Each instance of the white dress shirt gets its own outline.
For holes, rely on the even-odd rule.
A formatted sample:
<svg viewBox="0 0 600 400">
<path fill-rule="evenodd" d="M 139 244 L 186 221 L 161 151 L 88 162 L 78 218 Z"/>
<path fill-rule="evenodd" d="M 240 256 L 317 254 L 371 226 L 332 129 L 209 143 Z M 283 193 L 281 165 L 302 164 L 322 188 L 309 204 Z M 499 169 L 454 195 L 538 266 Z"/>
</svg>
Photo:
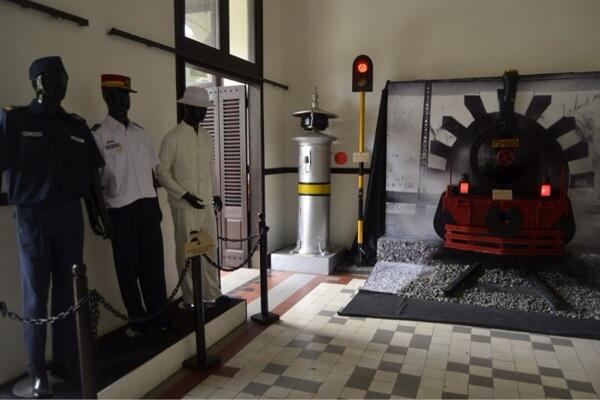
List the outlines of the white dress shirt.
<svg viewBox="0 0 600 400">
<path fill-rule="evenodd" d="M 189 125 L 182 121 L 164 137 L 159 153 L 160 165 L 157 169 L 157 177 L 160 183 L 167 191 L 170 205 L 177 208 L 191 208 L 190 204 L 181 197 L 187 192 L 202 199 L 207 208 L 211 206 L 214 196 L 218 196 L 215 172 L 213 162 L 213 142 L 211 136 L 204 128 L 200 127 L 198 133 Z"/>
<path fill-rule="evenodd" d="M 106 165 L 101 170 L 101 180 L 105 200 L 109 208 L 119 208 L 132 203 L 140 199 L 157 197 L 152 174 L 153 170 L 160 163 L 154 150 L 151 140 L 142 127 L 132 122 L 126 126 L 109 115 L 93 132 L 97 146 L 104 158 Z"/>
</svg>

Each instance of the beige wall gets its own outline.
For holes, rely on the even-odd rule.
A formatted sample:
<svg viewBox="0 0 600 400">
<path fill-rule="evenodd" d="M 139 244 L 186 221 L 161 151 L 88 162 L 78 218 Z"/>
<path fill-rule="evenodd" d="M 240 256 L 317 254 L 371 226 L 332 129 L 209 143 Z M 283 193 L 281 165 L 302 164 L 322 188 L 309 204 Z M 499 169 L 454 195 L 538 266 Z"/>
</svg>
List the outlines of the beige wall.
<svg viewBox="0 0 600 400">
<path fill-rule="evenodd" d="M 175 59 L 170 54 L 106 34 L 109 28 L 114 26 L 170 45 L 174 45 L 173 2 L 161 0 L 113 0 L 91 1 L 67 0 L 46 0 L 42 2 L 91 20 L 90 26 L 85 28 L 6 2 L 0 2 L 0 52 L 3 56 L 1 61 L 0 88 L 0 105 L 21 105 L 31 102 L 33 92 L 27 73 L 31 61 L 36 58 L 51 55 L 58 55 L 62 57 L 69 75 L 69 87 L 64 106 L 66 110 L 77 113 L 86 119 L 90 125 L 100 122 L 107 112 L 100 94 L 99 83 L 101 73 L 117 73 L 131 76 L 133 85 L 140 93 L 132 96 L 131 119 L 145 127 L 157 149 L 162 137 L 176 122 Z M 19 269 L 12 207 L 0 207 L 0 267 L 2 274 L 0 281 L 0 300 L 7 301 L 11 309 L 21 310 Z M 113 266 L 110 243 L 97 238 L 86 229 L 85 260 L 89 269 L 90 286 L 98 289 L 123 311 Z M 24 372 L 25 366 L 24 348 L 20 324 L 0 318 L 0 383 Z M 167 285 L 170 289 L 175 285 L 174 248 L 171 219 L 163 197 L 163 226 L 167 264 Z M 100 329 L 103 333 L 120 323 L 103 313 Z"/>
<path fill-rule="evenodd" d="M 522 73 L 537 73 L 600 70 L 600 2 L 592 0 L 313 0 L 291 1 L 265 0 L 265 58 L 281 53 L 283 65 L 277 77 L 291 87 L 284 95 L 283 117 L 285 125 L 285 144 L 279 145 L 286 155 L 285 166 L 296 166 L 296 150 L 290 139 L 299 132 L 298 122 L 289 113 L 308 107 L 313 86 L 318 85 L 323 108 L 339 114 L 340 118 L 331 122 L 330 133 L 341 138 L 332 151 L 343 150 L 351 154 L 356 148 L 358 98 L 351 90 L 351 63 L 355 56 L 365 52 L 373 59 L 375 75 L 374 93 L 367 94 L 367 147 L 371 148 L 381 92 L 387 80 L 404 80 L 485 76 L 500 76 L 507 68 L 516 68 Z M 355 177 L 338 175 L 333 177 L 332 243 L 350 246 L 354 235 L 356 208 Z M 283 178 L 268 178 L 267 194 L 271 180 L 287 179 L 292 196 L 288 195 L 285 209 L 288 213 L 288 221 L 278 221 L 288 243 L 294 243 L 296 214 L 293 183 L 298 176 L 290 173 Z M 284 25 L 274 34 L 281 34 L 283 38 L 269 39 L 268 34 L 271 24 Z M 273 72 L 267 62 L 264 75 L 268 78 Z M 269 47 L 273 43 L 278 46 L 275 51 Z M 266 203 L 276 203 L 273 198 Z M 266 164 L 271 167 L 284 165 Z"/>
</svg>

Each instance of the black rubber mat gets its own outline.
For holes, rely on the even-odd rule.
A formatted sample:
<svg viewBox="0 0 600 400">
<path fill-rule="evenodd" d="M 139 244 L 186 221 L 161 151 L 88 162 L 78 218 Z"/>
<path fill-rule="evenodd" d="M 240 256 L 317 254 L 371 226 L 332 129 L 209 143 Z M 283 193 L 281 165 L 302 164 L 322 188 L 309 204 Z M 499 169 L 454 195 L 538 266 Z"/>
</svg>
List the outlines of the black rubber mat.
<svg viewBox="0 0 600 400">
<path fill-rule="evenodd" d="M 551 316 L 542 313 L 502 310 L 463 304 L 428 301 L 389 294 L 365 291 L 360 291 L 338 315 L 353 317 L 366 317 L 388 319 L 401 319 L 430 322 L 447 323 L 480 327 L 520 331 L 560 336 L 566 336 L 593 339 L 600 339 L 600 321 L 592 320 L 581 320 Z"/>
<path fill-rule="evenodd" d="M 98 341 L 98 361 L 99 377 L 98 381 L 99 391 L 108 386 L 181 340 L 194 331 L 193 313 L 180 310 L 174 302 L 169 309 L 169 314 L 177 329 L 163 333 L 159 333 L 150 337 L 128 338 L 125 334 L 126 327 L 120 328 L 101 337 Z M 218 300 L 214 306 L 207 307 L 205 311 L 205 318 L 208 323 L 245 300 L 235 298 L 223 298 Z M 54 398 L 80 398 L 80 388 L 73 385 L 55 388 Z M 0 399 L 13 398 L 12 386 L 26 375 L 19 378 L 0 386 Z M 102 313 L 107 312 L 101 308 Z"/>
</svg>

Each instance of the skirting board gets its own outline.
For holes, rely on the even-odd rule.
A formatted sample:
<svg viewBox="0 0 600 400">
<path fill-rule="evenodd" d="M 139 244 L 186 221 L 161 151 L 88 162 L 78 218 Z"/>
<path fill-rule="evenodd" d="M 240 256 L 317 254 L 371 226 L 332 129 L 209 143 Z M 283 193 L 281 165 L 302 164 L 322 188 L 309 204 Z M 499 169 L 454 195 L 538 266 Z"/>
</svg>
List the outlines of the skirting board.
<svg viewBox="0 0 600 400">
<path fill-rule="evenodd" d="M 195 342 L 195 334 L 192 333 L 171 347 L 115 382 L 98 393 L 98 399 L 104 399 L 141 398 L 180 369 L 184 361 L 196 353 Z M 245 301 L 235 306 L 206 325 L 206 343 L 208 348 L 213 345 L 247 320 L 247 305 Z"/>
<path fill-rule="evenodd" d="M 340 264 L 345 253 L 345 249 L 341 248 L 332 248 L 331 253 L 325 256 L 317 255 L 311 255 L 289 254 L 293 247 L 288 247 L 271 254 L 271 266 L 272 270 L 328 275 L 332 274 L 336 266 Z"/>
</svg>

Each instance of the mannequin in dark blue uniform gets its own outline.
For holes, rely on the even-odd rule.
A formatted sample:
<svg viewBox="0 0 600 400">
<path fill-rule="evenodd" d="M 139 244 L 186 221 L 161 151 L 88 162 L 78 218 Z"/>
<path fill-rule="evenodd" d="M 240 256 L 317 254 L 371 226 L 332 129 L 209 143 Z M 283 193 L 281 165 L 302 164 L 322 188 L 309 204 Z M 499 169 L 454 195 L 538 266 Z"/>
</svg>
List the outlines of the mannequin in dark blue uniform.
<svg viewBox="0 0 600 400">
<path fill-rule="evenodd" d="M 83 224 L 81 199 L 85 198 L 94 232 L 109 236 L 111 230 L 102 222 L 105 214 L 99 185 L 98 170 L 104 163 L 88 127 L 84 120 L 63 110 L 60 105 L 66 94 L 68 77 L 60 57 L 47 57 L 33 62 L 28 72 L 37 96 L 30 105 L 3 111 L 0 115 L 0 172 L 7 170 L 9 201 L 16 206 L 16 217 L 21 268 L 24 315 L 29 318 L 46 318 L 50 286 L 52 286 L 52 316 L 64 311 L 73 304 L 72 265 L 83 262 Z M 77 380 L 77 350 L 73 316 L 53 324 L 53 373 L 64 379 Z M 45 358 L 46 326 L 25 325 L 24 333 L 28 359 L 28 371 L 33 380 L 33 397 L 47 397 L 51 395 L 48 385 Z"/>
</svg>

